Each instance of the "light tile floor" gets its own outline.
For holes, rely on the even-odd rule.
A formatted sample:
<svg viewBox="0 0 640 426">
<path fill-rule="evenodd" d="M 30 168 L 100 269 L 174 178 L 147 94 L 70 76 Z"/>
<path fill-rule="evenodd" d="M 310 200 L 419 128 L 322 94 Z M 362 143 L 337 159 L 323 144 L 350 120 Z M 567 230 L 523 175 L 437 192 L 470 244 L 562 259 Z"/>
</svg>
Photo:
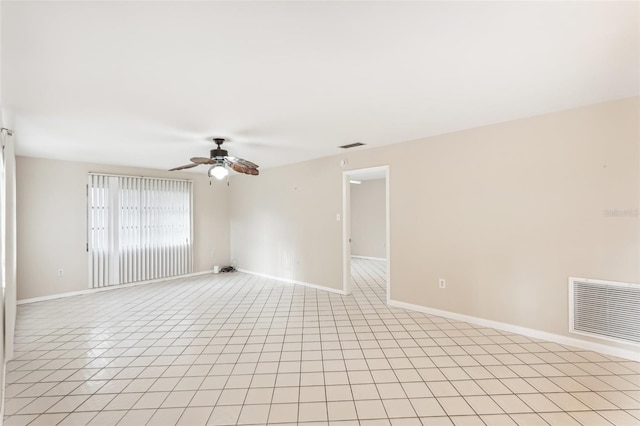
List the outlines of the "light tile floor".
<svg viewBox="0 0 640 426">
<path fill-rule="evenodd" d="M 15 360 L 8 364 L 4 425 L 203 425 L 307 423 L 312 424 L 369 425 L 640 425 L 640 364 L 486 328 L 385 306 L 383 262 L 353 259 L 354 295 L 346 297 L 240 273 L 204 276 L 19 306 Z"/>
</svg>

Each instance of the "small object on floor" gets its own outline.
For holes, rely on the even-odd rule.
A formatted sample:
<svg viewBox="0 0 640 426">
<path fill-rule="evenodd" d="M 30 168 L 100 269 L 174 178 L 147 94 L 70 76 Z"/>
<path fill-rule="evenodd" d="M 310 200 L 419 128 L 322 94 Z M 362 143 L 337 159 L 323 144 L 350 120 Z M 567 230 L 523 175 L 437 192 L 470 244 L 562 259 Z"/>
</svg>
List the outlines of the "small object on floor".
<svg viewBox="0 0 640 426">
<path fill-rule="evenodd" d="M 232 272 L 236 272 L 236 269 L 232 266 L 227 266 L 220 269 L 221 274 L 222 273 Z"/>
</svg>

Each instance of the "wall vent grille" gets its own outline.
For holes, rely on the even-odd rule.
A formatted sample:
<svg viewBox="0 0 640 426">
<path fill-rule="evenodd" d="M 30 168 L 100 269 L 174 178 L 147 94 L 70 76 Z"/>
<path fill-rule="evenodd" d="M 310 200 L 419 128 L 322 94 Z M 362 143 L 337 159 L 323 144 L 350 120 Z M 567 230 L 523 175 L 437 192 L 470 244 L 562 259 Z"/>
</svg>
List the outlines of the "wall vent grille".
<svg viewBox="0 0 640 426">
<path fill-rule="evenodd" d="M 354 148 L 355 147 L 364 146 L 365 144 L 360 142 L 356 142 L 356 143 L 349 144 L 341 146 L 339 146 L 339 148 L 346 149 Z"/>
<path fill-rule="evenodd" d="M 569 281 L 569 296 L 570 332 L 598 337 L 609 340 L 622 341 L 640 346 L 640 285 L 636 284 L 577 278 L 571 277 Z"/>
</svg>

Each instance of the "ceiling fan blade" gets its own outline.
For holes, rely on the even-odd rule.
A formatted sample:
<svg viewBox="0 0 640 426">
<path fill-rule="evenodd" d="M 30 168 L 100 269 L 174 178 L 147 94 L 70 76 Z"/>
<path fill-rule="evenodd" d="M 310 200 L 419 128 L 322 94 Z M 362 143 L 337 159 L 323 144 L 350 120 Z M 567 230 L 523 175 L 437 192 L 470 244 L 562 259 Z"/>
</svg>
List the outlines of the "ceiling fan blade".
<svg viewBox="0 0 640 426">
<path fill-rule="evenodd" d="M 257 169 L 259 166 L 256 164 L 244 159 L 236 157 L 227 157 L 228 160 L 233 163 L 238 163 L 246 167 Z"/>
<path fill-rule="evenodd" d="M 194 163 L 186 165 L 185 165 L 170 169 L 169 171 L 174 171 L 186 169 L 195 167 L 199 165 L 200 164 Z"/>
<path fill-rule="evenodd" d="M 239 173 L 246 173 L 248 170 L 248 168 L 241 166 L 241 165 L 234 162 L 227 162 L 227 163 L 231 169 Z"/>
<path fill-rule="evenodd" d="M 239 163 L 243 165 L 250 168 L 257 169 L 259 166 L 256 164 L 247 160 L 242 159 L 238 159 Z"/>
<path fill-rule="evenodd" d="M 258 175 L 259 171 L 258 170 L 253 168 L 247 167 L 239 163 L 228 161 L 227 162 L 227 163 L 231 169 L 239 173 L 241 173 L 251 175 Z"/>
<path fill-rule="evenodd" d="M 229 161 L 227 158 L 227 162 L 228 166 L 232 168 L 232 169 L 241 173 L 245 173 L 249 168 L 239 163 L 234 161 Z"/>
<path fill-rule="evenodd" d="M 194 157 L 190 159 L 193 163 L 202 164 L 216 164 L 216 161 L 212 159 L 203 157 Z"/>
</svg>

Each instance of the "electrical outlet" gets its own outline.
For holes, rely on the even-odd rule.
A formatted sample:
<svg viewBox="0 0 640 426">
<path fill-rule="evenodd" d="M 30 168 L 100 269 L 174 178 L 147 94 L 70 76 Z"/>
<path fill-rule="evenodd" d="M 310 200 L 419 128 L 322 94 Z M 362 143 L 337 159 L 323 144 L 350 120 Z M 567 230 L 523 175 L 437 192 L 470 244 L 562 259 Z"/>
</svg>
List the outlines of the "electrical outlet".
<svg viewBox="0 0 640 426">
<path fill-rule="evenodd" d="M 59 276 L 63 276 L 64 274 L 64 270 L 62 269 L 58 269 L 57 275 Z"/>
<path fill-rule="evenodd" d="M 441 279 L 443 278 L 439 279 L 439 288 L 443 289 L 446 288 L 446 283 L 445 279 Z"/>
</svg>

